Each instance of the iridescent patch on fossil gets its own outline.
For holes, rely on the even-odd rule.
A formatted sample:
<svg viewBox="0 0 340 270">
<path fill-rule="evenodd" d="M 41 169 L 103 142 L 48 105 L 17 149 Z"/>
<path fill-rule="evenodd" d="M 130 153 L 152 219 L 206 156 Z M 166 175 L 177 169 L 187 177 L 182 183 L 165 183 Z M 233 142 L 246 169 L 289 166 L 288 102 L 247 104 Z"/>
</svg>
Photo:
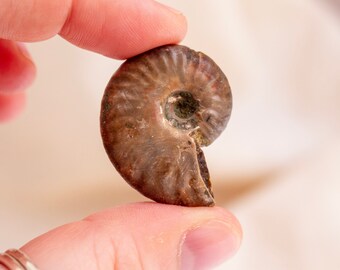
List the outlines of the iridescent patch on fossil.
<svg viewBox="0 0 340 270">
<path fill-rule="evenodd" d="M 187 206 L 211 206 L 215 204 L 207 165 L 201 147 L 209 145 L 219 136 L 226 126 L 230 116 L 232 107 L 232 96 L 227 78 L 213 60 L 204 54 L 180 45 L 167 45 L 146 52 L 125 61 L 113 76 L 108 84 L 103 97 L 101 112 L 101 132 L 105 149 L 111 161 L 124 179 L 133 187 L 147 197 L 158 202 L 163 203 Z"/>
</svg>

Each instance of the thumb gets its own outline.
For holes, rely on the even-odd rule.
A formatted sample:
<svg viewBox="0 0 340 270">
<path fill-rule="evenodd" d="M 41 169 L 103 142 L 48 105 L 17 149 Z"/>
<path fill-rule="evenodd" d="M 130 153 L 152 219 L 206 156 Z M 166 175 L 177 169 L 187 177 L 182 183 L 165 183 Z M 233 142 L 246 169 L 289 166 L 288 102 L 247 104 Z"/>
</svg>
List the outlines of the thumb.
<svg viewBox="0 0 340 270">
<path fill-rule="evenodd" d="M 221 208 L 190 208 L 152 203 L 138 203 L 115 208 L 94 214 L 81 221 L 62 226 L 39 237 L 26 244 L 22 249 L 41 270 L 67 269 L 89 269 L 93 270 L 106 269 L 179 269 L 192 270 L 209 269 L 227 259 L 237 251 L 241 241 L 241 229 L 237 220 L 228 212 Z"/>
</svg>

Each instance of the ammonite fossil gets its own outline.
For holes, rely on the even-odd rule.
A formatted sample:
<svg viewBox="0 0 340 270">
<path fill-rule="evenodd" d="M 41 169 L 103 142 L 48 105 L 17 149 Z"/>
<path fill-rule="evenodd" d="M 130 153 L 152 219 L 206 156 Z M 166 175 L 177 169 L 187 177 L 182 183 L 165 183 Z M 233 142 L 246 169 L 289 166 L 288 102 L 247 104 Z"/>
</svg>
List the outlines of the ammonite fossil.
<svg viewBox="0 0 340 270">
<path fill-rule="evenodd" d="M 158 202 L 163 203 L 190 206 L 214 206 L 214 198 L 211 188 L 210 178 L 206 162 L 201 147 L 211 144 L 225 128 L 230 116 L 232 105 L 232 98 L 228 81 L 226 77 L 221 70 L 208 56 L 180 45 L 167 45 L 146 52 L 125 61 L 113 76 L 108 84 L 102 101 L 101 116 L 101 131 L 105 149 L 111 161 L 122 176 L 130 185 L 146 196 Z"/>
</svg>

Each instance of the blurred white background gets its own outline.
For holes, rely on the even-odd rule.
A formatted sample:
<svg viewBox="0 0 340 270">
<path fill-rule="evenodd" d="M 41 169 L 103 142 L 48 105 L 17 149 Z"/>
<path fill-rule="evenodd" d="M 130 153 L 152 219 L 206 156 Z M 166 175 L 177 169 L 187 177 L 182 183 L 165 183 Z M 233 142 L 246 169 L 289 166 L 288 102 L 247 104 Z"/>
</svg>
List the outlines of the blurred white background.
<svg viewBox="0 0 340 270">
<path fill-rule="evenodd" d="M 243 246 L 235 258 L 218 268 L 223 269 L 327 270 L 340 269 L 340 38 L 340 6 L 337 1 L 297 0 L 276 1 L 262 0 L 217 0 L 213 1 L 193 0 L 166 0 L 162 2 L 181 10 L 188 18 L 189 30 L 183 44 L 207 54 L 218 63 L 229 79 L 234 95 L 234 108 L 229 125 L 221 137 L 205 151 L 218 202 L 231 210 L 238 217 L 244 228 Z M 28 45 L 38 67 L 38 78 L 29 91 L 29 100 L 25 112 L 16 120 L 0 126 L 0 221 L 0 251 L 10 247 L 19 247 L 32 238 L 57 226 L 83 217 L 95 211 L 127 202 L 146 200 L 126 184 L 110 163 L 103 148 L 99 130 L 99 114 L 101 97 L 108 81 L 121 62 L 79 49 L 58 37 L 48 41 Z"/>
</svg>

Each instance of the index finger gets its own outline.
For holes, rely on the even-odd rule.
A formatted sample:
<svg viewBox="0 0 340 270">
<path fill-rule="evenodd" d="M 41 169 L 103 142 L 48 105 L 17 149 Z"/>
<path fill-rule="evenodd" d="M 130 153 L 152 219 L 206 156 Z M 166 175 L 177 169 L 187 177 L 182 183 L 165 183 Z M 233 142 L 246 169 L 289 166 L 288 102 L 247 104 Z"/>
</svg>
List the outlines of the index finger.
<svg viewBox="0 0 340 270">
<path fill-rule="evenodd" d="M 79 47 L 97 52 L 110 57 L 122 59 L 127 58 L 157 46 L 172 43 L 178 43 L 184 36 L 186 32 L 186 19 L 181 13 L 152 0 L 53 0 L 49 1 L 41 0 L 5 0 L 1 2 L 0 17 L 0 38 L 21 41 L 38 41 L 50 38 L 57 34 Z"/>
</svg>

